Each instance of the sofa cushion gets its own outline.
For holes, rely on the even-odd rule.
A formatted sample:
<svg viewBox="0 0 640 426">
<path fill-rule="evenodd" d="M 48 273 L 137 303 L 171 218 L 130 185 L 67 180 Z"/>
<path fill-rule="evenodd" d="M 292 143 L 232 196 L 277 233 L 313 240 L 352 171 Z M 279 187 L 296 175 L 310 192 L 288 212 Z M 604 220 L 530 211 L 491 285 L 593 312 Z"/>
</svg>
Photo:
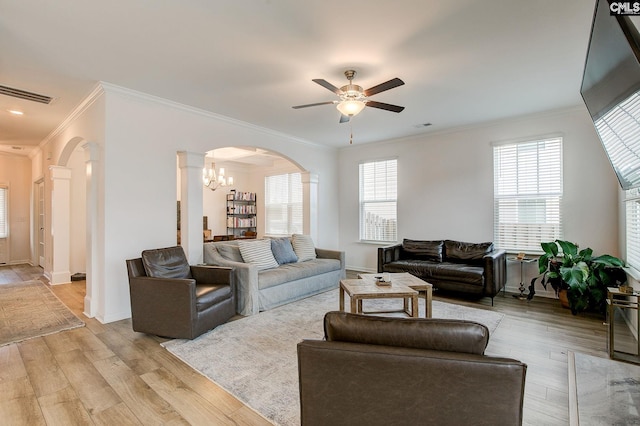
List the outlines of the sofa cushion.
<svg viewBox="0 0 640 426">
<path fill-rule="evenodd" d="M 174 247 L 146 250 L 142 251 L 142 260 L 147 276 L 157 278 L 181 279 L 192 278 L 190 268 L 183 249 L 180 245 Z"/>
<path fill-rule="evenodd" d="M 402 244 L 402 248 L 408 258 L 424 260 L 431 260 L 439 262 L 443 261 L 443 249 L 444 241 L 440 240 L 432 241 L 427 241 L 404 239 Z"/>
<path fill-rule="evenodd" d="M 263 240 L 239 240 L 238 245 L 240 252 L 245 263 L 253 264 L 260 270 L 273 268 L 277 268 L 278 264 L 275 259 L 271 250 L 271 244 L 270 240 L 267 239 Z"/>
<path fill-rule="evenodd" d="M 244 262 L 243 258 L 238 245 L 236 244 L 216 244 L 217 251 L 222 257 L 228 260 L 239 262 Z"/>
<path fill-rule="evenodd" d="M 408 259 L 393 262 L 386 264 L 384 268 L 385 272 L 407 272 L 427 281 L 431 280 L 452 281 L 468 284 L 482 286 L 484 285 L 484 279 L 483 275 L 484 269 L 482 266 L 467 264 L 447 262 L 437 262 L 421 260 L 412 260 Z"/>
<path fill-rule="evenodd" d="M 292 243 L 294 251 L 298 258 L 298 262 L 301 262 L 316 258 L 315 247 L 312 238 L 308 235 L 296 234 L 292 234 Z"/>
<path fill-rule="evenodd" d="M 298 258 L 295 253 L 289 238 L 286 237 L 282 238 L 277 238 L 271 239 L 271 249 L 273 253 L 275 259 L 279 265 L 290 263 L 297 262 Z"/>
<path fill-rule="evenodd" d="M 196 285 L 196 308 L 198 312 L 201 312 L 212 306 L 232 297 L 231 287 L 228 285 L 208 285 L 203 284 L 199 285 Z"/>
<path fill-rule="evenodd" d="M 291 263 L 279 266 L 278 268 L 261 271 L 259 271 L 258 284 L 259 289 L 263 289 L 275 286 L 283 283 L 297 280 L 341 269 L 340 261 L 335 259 L 325 259 L 317 258 L 303 262 Z"/>
<path fill-rule="evenodd" d="M 453 262 L 466 263 L 481 264 L 483 257 L 493 251 L 493 242 L 477 243 L 469 243 L 450 240 L 445 240 L 445 260 Z"/>
</svg>

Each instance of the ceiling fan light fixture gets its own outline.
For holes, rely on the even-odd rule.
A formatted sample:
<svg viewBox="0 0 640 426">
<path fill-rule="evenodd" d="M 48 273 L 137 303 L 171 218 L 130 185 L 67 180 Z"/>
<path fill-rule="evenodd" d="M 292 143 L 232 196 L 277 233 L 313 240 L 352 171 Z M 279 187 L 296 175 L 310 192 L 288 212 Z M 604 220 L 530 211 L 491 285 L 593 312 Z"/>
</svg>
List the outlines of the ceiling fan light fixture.
<svg viewBox="0 0 640 426">
<path fill-rule="evenodd" d="M 366 102 L 359 100 L 343 100 L 337 104 L 337 108 L 340 113 L 344 115 L 350 116 L 354 116 L 361 112 L 365 108 Z"/>
</svg>

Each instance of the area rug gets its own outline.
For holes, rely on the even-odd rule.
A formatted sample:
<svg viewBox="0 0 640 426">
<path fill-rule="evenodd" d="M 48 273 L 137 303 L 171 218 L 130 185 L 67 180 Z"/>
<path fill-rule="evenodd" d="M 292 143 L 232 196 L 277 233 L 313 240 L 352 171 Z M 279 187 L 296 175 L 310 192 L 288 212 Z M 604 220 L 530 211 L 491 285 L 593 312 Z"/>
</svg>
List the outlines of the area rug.
<svg viewBox="0 0 640 426">
<path fill-rule="evenodd" d="M 339 293 L 337 289 L 249 317 L 227 323 L 193 340 L 176 339 L 162 344 L 165 348 L 196 370 L 228 391 L 257 412 L 275 424 L 284 426 L 299 425 L 299 397 L 296 344 L 304 339 L 323 339 L 323 314 L 339 308 Z M 434 301 L 432 305 L 434 318 L 453 318 L 477 321 L 486 325 L 493 332 L 503 318 L 503 314 Z M 364 300 L 364 310 L 384 310 L 401 309 L 402 303 L 401 299 L 391 300 Z M 424 317 L 425 300 L 420 298 L 420 316 Z"/>
<path fill-rule="evenodd" d="M 573 424 L 584 426 L 607 425 L 640 425 L 640 366 L 619 361 L 569 351 L 568 355 L 570 406 L 570 418 Z"/>
<path fill-rule="evenodd" d="M 6 345 L 37 337 L 51 334 L 66 330 L 84 326 L 84 322 L 78 318 L 60 301 L 44 283 L 36 280 L 0 285 L 0 346 Z"/>
</svg>

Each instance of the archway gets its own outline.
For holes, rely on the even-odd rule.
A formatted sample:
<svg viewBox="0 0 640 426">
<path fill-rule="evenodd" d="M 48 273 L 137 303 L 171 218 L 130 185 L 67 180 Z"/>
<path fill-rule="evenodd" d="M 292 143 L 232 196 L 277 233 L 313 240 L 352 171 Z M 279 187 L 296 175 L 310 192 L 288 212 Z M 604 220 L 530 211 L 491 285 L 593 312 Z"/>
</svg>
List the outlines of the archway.
<svg viewBox="0 0 640 426">
<path fill-rule="evenodd" d="M 251 192 L 259 194 L 258 199 L 262 198 L 260 194 L 264 194 L 264 178 L 269 174 L 299 172 L 301 176 L 303 198 L 302 202 L 304 233 L 317 240 L 317 214 L 318 180 L 316 175 L 306 170 L 297 162 L 284 154 L 256 147 L 234 147 L 216 148 L 204 154 L 182 152 L 178 153 L 178 183 L 177 196 L 181 206 L 181 243 L 191 261 L 202 261 L 203 215 L 208 218 L 207 222 L 212 234 L 226 234 L 226 195 L 231 188 L 241 192 Z M 216 168 L 224 167 L 228 176 L 232 176 L 234 181 L 233 185 L 223 186 L 211 191 L 204 186 L 202 180 L 202 166 L 210 167 L 211 162 L 216 162 Z M 264 217 L 264 203 L 257 202 L 258 216 Z M 258 225 L 258 235 L 264 235 Z"/>
<path fill-rule="evenodd" d="M 87 142 L 83 137 L 74 137 L 66 143 L 58 159 L 56 168 L 58 173 L 65 170 L 65 175 L 69 176 L 68 190 L 62 194 L 52 194 L 51 206 L 53 212 L 57 209 L 62 213 L 65 206 L 69 206 L 67 214 L 63 217 L 56 218 L 61 229 L 66 229 L 67 242 L 53 239 L 52 255 L 54 264 L 57 257 L 65 257 L 59 252 L 64 251 L 68 252 L 66 269 L 75 273 L 85 273 L 86 277 L 84 308 L 84 314 L 89 317 L 96 316 L 98 298 L 96 293 L 99 287 L 95 281 L 97 269 L 97 233 L 98 225 L 97 196 L 98 180 L 97 176 L 98 156 L 98 149 L 95 143 Z M 56 171 L 52 169 L 52 178 Z M 68 224 L 62 223 L 66 220 Z"/>
</svg>

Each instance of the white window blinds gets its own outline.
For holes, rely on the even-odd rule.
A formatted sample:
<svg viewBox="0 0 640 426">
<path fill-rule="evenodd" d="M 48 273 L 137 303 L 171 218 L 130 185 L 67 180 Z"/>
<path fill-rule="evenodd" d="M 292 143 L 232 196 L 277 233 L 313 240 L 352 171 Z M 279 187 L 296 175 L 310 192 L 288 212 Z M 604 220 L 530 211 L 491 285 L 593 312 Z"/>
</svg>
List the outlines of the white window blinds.
<svg viewBox="0 0 640 426">
<path fill-rule="evenodd" d="M 360 239 L 364 241 L 389 242 L 397 242 L 397 159 L 361 163 L 359 167 L 360 227 Z"/>
<path fill-rule="evenodd" d="M 7 238 L 8 234 L 8 221 L 7 214 L 8 216 L 7 207 L 7 192 L 8 192 L 7 188 L 0 187 L 0 238 Z"/>
<path fill-rule="evenodd" d="M 640 270 L 640 189 L 637 188 L 625 191 L 626 198 L 625 202 L 626 206 L 626 263 L 628 264 L 637 270 Z"/>
<path fill-rule="evenodd" d="M 613 108 L 594 122 L 597 131 L 623 188 L 632 188 L 640 186 L 640 127 L 638 123 L 640 119 L 640 96 L 637 92 Z"/>
<path fill-rule="evenodd" d="M 302 185 L 300 173 L 293 173 L 265 177 L 265 234 L 269 235 L 278 236 L 290 235 L 294 233 L 303 233 Z"/>
<path fill-rule="evenodd" d="M 494 146 L 494 242 L 496 247 L 513 252 L 542 253 L 540 243 L 562 238 L 562 214 L 561 210 L 563 185 L 562 158 L 562 137 L 534 141 Z"/>
</svg>

